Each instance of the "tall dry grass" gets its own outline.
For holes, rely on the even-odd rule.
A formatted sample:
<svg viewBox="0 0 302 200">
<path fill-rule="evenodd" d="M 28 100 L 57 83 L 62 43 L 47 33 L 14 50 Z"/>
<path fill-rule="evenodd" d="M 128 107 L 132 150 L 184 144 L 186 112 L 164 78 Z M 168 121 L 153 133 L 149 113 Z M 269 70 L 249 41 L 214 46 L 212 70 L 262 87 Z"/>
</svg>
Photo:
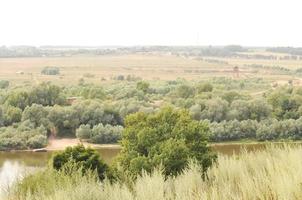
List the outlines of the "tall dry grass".
<svg viewBox="0 0 302 200">
<path fill-rule="evenodd" d="M 79 173 L 75 172 L 71 177 L 64 174 L 56 172 L 50 169 L 44 172 L 39 172 L 33 176 L 29 176 L 19 183 L 9 196 L 8 199 L 13 200 L 103 200 L 160 200 L 164 199 L 189 200 L 205 199 L 214 200 L 260 200 L 264 199 L 271 200 L 283 200 L 302 199 L 302 147 L 294 147 L 284 146 L 282 147 L 269 147 L 263 151 L 249 153 L 245 152 L 238 156 L 219 156 L 217 166 L 213 166 L 209 171 L 207 180 L 203 180 L 199 171 L 199 167 L 193 164 L 181 175 L 175 178 L 171 178 L 167 180 L 161 175 L 160 170 L 155 171 L 152 175 L 145 174 L 137 179 L 131 186 L 121 183 L 110 184 L 109 182 L 99 183 L 93 174 L 88 175 L 84 177 Z"/>
</svg>

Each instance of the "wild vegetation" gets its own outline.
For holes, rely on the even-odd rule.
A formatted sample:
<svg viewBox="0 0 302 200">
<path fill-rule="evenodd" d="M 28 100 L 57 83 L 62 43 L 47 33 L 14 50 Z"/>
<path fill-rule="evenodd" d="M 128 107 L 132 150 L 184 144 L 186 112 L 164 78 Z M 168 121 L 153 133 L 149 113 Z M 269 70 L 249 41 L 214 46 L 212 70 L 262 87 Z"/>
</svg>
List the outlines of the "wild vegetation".
<svg viewBox="0 0 302 200">
<path fill-rule="evenodd" d="M 119 144 L 122 150 L 112 164 L 105 163 L 95 150 L 81 146 L 69 147 L 64 151 L 56 154 L 51 160 L 48 167 L 19 181 L 9 192 L 7 199 L 185 199 L 300 199 L 302 194 L 299 186 L 299 173 L 301 147 L 290 146 L 269 148 L 262 152 L 249 153 L 245 152 L 237 156 L 229 157 L 218 155 L 209 148 L 209 142 L 248 141 L 296 141 L 302 139 L 302 88 L 300 84 L 300 60 L 299 49 L 254 49 L 233 45 L 222 47 L 143 47 L 96 49 L 67 49 L 58 51 L 50 47 L 32 48 L 28 47 L 16 48 L 0 47 L 0 57 L 4 57 L 0 65 L 0 150 L 21 150 L 47 147 L 48 140 L 56 138 L 78 138 L 80 142 L 99 144 Z M 283 180 L 291 180 L 285 184 Z"/>
<path fill-rule="evenodd" d="M 96 174 L 92 172 L 86 173 L 84 176 L 81 170 L 76 169 L 70 174 L 70 167 L 59 171 L 52 168 L 37 173 L 27 177 L 11 190 L 8 199 L 27 199 L 32 200 L 53 199 L 57 200 L 64 199 L 84 200 L 99 199 L 107 199 L 105 200 L 118 199 L 189 199 L 187 200 L 202 199 L 216 200 L 225 199 L 258 199 L 262 200 L 275 199 L 302 199 L 302 194 L 300 183 L 301 165 L 302 161 L 301 156 L 302 151 L 301 147 L 288 146 L 276 147 L 269 146 L 266 150 L 258 152 L 249 152 L 243 151 L 239 156 L 219 156 L 216 164 L 209 169 L 207 174 L 207 178 L 202 178 L 200 168 L 197 164 L 192 163 L 177 177 L 166 178 L 162 173 L 160 168 L 150 173 L 143 173 L 137 177 L 136 181 L 119 181 L 111 183 L 109 180 L 98 181 Z"/>
<path fill-rule="evenodd" d="M 57 67 L 53 67 L 47 66 L 49 67 L 44 67 L 42 71 L 41 70 L 41 74 L 48 75 L 59 75 L 60 73 L 60 69 Z"/>
<path fill-rule="evenodd" d="M 63 87 L 47 82 L 32 86 L 10 87 L 0 90 L 0 121 L 1 131 L 0 135 L 3 139 L 0 143 L 1 149 L 14 149 L 17 145 L 19 150 L 36 147 L 44 147 L 47 143 L 42 139 L 46 136 L 55 135 L 59 137 L 77 137 L 88 142 L 101 144 L 110 143 L 116 143 L 120 140 L 127 115 L 138 112 L 149 115 L 157 112 L 166 106 L 187 110 L 193 119 L 201 122 L 208 123 L 211 131 L 210 141 L 231 141 L 245 139 L 264 141 L 269 140 L 296 140 L 301 139 L 302 133 L 301 125 L 302 105 L 302 96 L 301 87 L 289 84 L 273 89 L 264 79 L 246 79 L 241 81 L 225 78 L 216 78 L 206 81 L 189 81 L 182 79 L 171 81 L 156 81 L 118 80 L 102 86 L 94 84 L 80 83 L 71 87 Z M 23 130 L 24 122 L 27 127 L 46 129 L 47 134 L 42 133 L 38 141 L 36 134 L 27 135 L 28 139 L 35 136 L 37 145 L 31 145 L 25 140 L 21 140 Z M 248 92 L 258 87 L 267 88 L 259 95 L 253 96 Z"/>
</svg>

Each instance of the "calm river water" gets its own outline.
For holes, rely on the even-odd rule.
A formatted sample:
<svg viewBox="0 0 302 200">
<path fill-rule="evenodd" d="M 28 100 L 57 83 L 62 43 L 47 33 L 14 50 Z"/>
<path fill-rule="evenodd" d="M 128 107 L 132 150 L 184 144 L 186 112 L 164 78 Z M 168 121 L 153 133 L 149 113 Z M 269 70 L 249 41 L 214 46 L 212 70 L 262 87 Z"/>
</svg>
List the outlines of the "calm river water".
<svg viewBox="0 0 302 200">
<path fill-rule="evenodd" d="M 48 161 L 51 157 L 54 152 L 0 152 L 0 200 L 1 198 L 1 193 L 7 189 L 15 180 L 19 178 L 23 175 L 44 167 L 47 165 Z M 221 145 L 213 145 L 212 148 L 219 153 L 228 155 L 232 155 L 233 153 L 238 154 L 243 147 L 248 151 L 252 151 L 259 150 L 265 148 L 265 144 L 225 144 Z M 120 149 L 115 149 L 109 148 L 111 149 L 97 149 L 103 159 L 109 164 L 115 156 L 119 153 Z"/>
</svg>

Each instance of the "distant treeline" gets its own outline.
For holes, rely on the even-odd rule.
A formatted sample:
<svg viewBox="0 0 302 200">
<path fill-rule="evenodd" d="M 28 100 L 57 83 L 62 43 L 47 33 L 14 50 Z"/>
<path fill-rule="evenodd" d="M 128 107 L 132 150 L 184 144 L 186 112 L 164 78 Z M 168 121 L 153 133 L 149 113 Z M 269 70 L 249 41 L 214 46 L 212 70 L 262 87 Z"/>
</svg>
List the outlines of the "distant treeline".
<svg viewBox="0 0 302 200">
<path fill-rule="evenodd" d="M 272 52 L 281 53 L 285 53 L 295 55 L 302 55 L 302 49 L 301 47 L 297 48 L 291 47 L 275 47 L 271 48 L 267 48 L 266 50 Z"/>
<path fill-rule="evenodd" d="M 101 55 L 114 54 L 118 55 L 122 54 L 141 53 L 149 53 L 170 54 L 187 57 L 189 56 L 202 57 L 202 56 L 209 57 L 236 57 L 250 59 L 268 59 L 272 60 L 281 59 L 287 60 L 291 59 L 298 60 L 302 54 L 302 48 L 284 47 L 280 47 L 268 48 L 265 50 L 269 52 L 286 53 L 291 55 L 287 56 L 278 57 L 273 55 L 253 54 L 244 54 L 243 52 L 255 51 L 255 47 L 254 49 L 237 45 L 228 45 L 226 46 L 180 46 L 182 47 L 174 46 L 140 46 L 120 47 L 116 46 L 100 47 L 79 47 L 57 46 L 59 47 L 51 46 L 43 46 L 39 47 L 29 46 L 16 46 L 8 47 L 4 46 L 0 47 L 0 57 L 41 57 L 62 56 L 85 55 Z"/>
<path fill-rule="evenodd" d="M 217 56 L 219 57 L 236 56 L 236 52 L 244 52 L 249 50 L 238 45 L 228 45 L 230 46 L 215 47 L 209 46 L 207 47 L 203 46 L 195 47 L 187 46 L 183 47 L 163 46 L 144 46 L 122 47 L 84 47 L 51 47 L 45 46 L 41 47 L 25 46 L 20 46 L 8 47 L 4 46 L 0 47 L 0 57 L 33 57 L 56 56 L 69 56 L 82 54 L 95 55 L 117 54 L 138 53 L 149 53 L 147 52 L 168 53 L 177 55 L 190 56 Z"/>
<path fill-rule="evenodd" d="M 114 50 L 110 49 L 79 49 L 75 48 L 67 49 L 45 48 L 29 46 L 17 46 L 9 47 L 3 46 L 1 47 L 0 48 L 0 58 L 24 57 L 60 57 L 78 55 L 82 54 L 97 55 L 101 55 L 119 53 Z"/>
</svg>

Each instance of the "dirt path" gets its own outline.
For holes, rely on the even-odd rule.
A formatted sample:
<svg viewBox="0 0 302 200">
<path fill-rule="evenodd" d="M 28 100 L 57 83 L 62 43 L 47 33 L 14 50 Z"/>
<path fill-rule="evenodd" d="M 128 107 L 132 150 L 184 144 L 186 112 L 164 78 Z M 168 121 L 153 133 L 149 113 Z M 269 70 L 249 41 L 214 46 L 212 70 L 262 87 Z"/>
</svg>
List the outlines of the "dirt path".
<svg viewBox="0 0 302 200">
<path fill-rule="evenodd" d="M 117 144 L 103 144 L 105 145 L 97 144 L 92 144 L 85 142 L 81 142 L 79 139 L 75 138 L 54 138 L 50 137 L 48 143 L 48 147 L 47 145 L 46 150 L 50 151 L 57 150 L 63 150 L 67 147 L 70 146 L 74 146 L 80 144 L 82 144 L 87 147 L 88 146 L 95 148 L 119 148 L 121 147 Z"/>
</svg>

